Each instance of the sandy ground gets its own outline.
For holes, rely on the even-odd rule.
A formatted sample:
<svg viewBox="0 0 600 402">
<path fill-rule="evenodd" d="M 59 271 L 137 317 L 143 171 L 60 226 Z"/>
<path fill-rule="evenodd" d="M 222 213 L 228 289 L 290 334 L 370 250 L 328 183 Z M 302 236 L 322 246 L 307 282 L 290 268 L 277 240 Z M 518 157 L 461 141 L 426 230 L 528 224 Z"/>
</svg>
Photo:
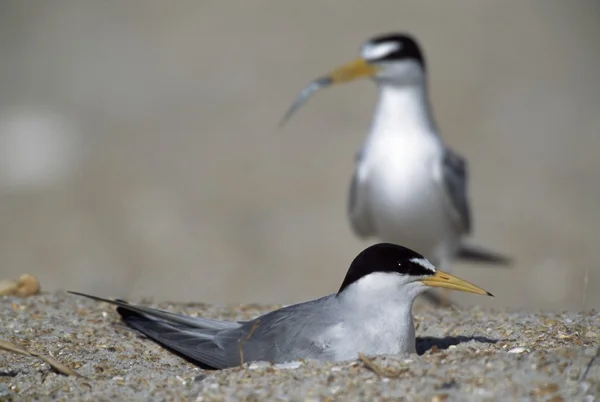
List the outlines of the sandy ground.
<svg viewBox="0 0 600 402">
<path fill-rule="evenodd" d="M 265 400 L 374 400 L 403 397 L 407 400 L 432 401 L 513 401 L 517 400 L 572 401 L 593 401 L 600 393 L 600 356 L 594 361 L 600 339 L 600 316 L 597 312 L 581 313 L 526 313 L 511 311 L 487 311 L 475 307 L 458 312 L 432 310 L 422 305 L 415 310 L 419 355 L 378 357 L 368 362 L 362 361 L 323 363 L 304 361 L 275 366 L 262 362 L 246 364 L 242 367 L 220 371 L 203 371 L 121 325 L 112 306 L 61 293 L 37 295 L 26 299 L 0 298 L 0 338 L 36 352 L 53 356 L 76 370 L 83 378 L 69 377 L 53 372 L 48 365 L 32 357 L 0 352 L 0 400 L 42 399 L 65 400 L 178 400 L 201 401 L 238 400 L 256 401 Z M 226 319 L 248 319 L 277 306 L 149 303 L 146 299 L 145 304 L 174 311 Z"/>
</svg>

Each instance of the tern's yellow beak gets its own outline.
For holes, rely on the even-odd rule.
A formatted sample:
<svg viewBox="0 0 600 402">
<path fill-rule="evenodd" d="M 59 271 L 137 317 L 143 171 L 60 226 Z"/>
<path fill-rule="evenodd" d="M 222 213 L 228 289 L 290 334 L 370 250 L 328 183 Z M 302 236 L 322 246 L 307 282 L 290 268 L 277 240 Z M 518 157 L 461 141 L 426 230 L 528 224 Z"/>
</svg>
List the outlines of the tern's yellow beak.
<svg viewBox="0 0 600 402">
<path fill-rule="evenodd" d="M 334 84 L 347 82 L 364 77 L 372 76 L 377 72 L 378 68 L 361 58 L 356 60 L 338 68 L 329 74 L 312 81 L 300 94 L 296 100 L 288 110 L 281 121 L 280 126 L 283 126 L 288 119 L 316 92 L 321 89 L 325 88 Z"/>
<path fill-rule="evenodd" d="M 328 75 L 332 84 L 347 82 L 360 78 L 373 76 L 377 71 L 378 68 L 361 58 L 355 60 L 336 69 Z"/>
<path fill-rule="evenodd" d="M 491 293 L 462 279 L 459 278 L 442 271 L 436 271 L 435 275 L 422 279 L 421 278 L 421 282 L 428 286 L 435 287 L 439 287 L 485 295 L 493 296 Z"/>
</svg>

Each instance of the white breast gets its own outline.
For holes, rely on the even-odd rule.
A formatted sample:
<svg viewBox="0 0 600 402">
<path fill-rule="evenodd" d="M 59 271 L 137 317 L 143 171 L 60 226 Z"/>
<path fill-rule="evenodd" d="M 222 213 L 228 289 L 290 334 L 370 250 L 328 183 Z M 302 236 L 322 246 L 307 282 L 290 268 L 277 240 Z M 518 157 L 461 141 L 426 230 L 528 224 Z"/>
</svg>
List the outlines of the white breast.
<svg viewBox="0 0 600 402">
<path fill-rule="evenodd" d="M 368 177 L 368 184 L 366 188 L 369 194 L 369 209 L 378 237 L 399 244 L 415 249 L 422 253 L 427 253 L 446 237 L 446 230 L 451 227 L 439 184 L 434 180 L 434 171 L 441 157 L 442 148 L 436 142 L 436 137 L 392 137 L 381 139 L 370 148 L 370 153 L 364 162 Z"/>
<path fill-rule="evenodd" d="M 356 359 L 359 353 L 371 355 L 415 353 L 415 333 L 413 319 L 411 310 L 414 299 L 422 290 L 423 286 L 417 283 L 405 284 L 406 278 L 388 273 L 374 273 L 360 279 L 357 283 L 350 286 L 339 299 L 340 306 L 338 314 L 341 321 L 328 329 L 324 335 L 324 343 L 329 344 L 337 360 L 347 360 Z"/>
<path fill-rule="evenodd" d="M 380 93 L 380 98 L 370 135 L 367 140 L 359 168 L 365 177 L 363 189 L 367 194 L 366 204 L 374 233 L 380 239 L 409 247 L 436 261 L 453 246 L 449 244 L 449 239 L 457 239 L 447 208 L 442 185 L 435 175 L 441 163 L 444 147 L 438 135 L 430 112 L 424 83 L 417 85 L 402 87 L 382 86 Z"/>
</svg>

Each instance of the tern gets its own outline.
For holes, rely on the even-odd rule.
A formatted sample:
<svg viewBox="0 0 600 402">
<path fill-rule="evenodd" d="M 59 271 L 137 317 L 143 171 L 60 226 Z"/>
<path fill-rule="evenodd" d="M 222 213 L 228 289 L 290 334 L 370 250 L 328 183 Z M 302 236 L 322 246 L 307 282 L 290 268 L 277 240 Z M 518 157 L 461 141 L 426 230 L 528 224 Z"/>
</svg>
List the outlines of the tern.
<svg viewBox="0 0 600 402">
<path fill-rule="evenodd" d="M 426 62 L 422 51 L 414 38 L 408 34 L 394 33 L 379 36 L 369 40 L 362 46 L 359 58 L 310 83 L 300 94 L 282 120 L 282 125 L 318 90 L 335 84 L 348 82 L 363 77 L 371 77 L 379 88 L 379 99 L 369 134 L 356 159 L 356 165 L 349 191 L 348 214 L 353 232 L 360 238 L 366 239 L 372 237 L 409 247 L 422 253 L 443 270 L 450 270 L 452 260 L 457 256 L 466 260 L 497 264 L 508 264 L 510 259 L 477 247 L 463 245 L 461 239 L 472 232 L 472 221 L 467 191 L 467 164 L 464 158 L 446 146 L 440 135 L 431 110 L 427 89 Z"/>
<path fill-rule="evenodd" d="M 338 292 L 318 299 L 281 308 L 249 321 L 233 322 L 186 316 L 146 307 L 133 305 L 121 300 L 111 300 L 75 292 L 70 293 L 117 305 L 117 310 L 126 324 L 160 344 L 204 368 L 221 369 L 238 366 L 246 362 L 261 361 L 281 363 L 303 359 L 336 361 L 357 359 L 359 353 L 373 355 L 416 353 L 416 344 L 412 308 L 415 297 L 430 287 L 439 287 L 492 296 L 489 292 L 466 281 L 438 270 L 420 254 L 399 245 L 381 243 L 366 248 L 352 262 Z"/>
</svg>

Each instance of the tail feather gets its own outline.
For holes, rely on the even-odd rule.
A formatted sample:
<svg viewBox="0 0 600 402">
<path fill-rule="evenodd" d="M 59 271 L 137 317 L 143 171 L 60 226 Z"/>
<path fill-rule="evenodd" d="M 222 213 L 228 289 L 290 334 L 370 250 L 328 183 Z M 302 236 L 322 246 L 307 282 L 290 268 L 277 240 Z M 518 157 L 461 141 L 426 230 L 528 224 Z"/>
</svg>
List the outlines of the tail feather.
<svg viewBox="0 0 600 402">
<path fill-rule="evenodd" d="M 135 330 L 154 341 L 166 349 L 203 369 L 216 369 L 225 367 L 225 363 L 222 357 L 223 354 L 213 340 L 216 330 L 206 330 L 212 332 L 203 334 L 196 330 L 185 331 L 181 325 L 175 325 L 158 319 L 154 319 L 124 307 L 118 307 L 117 310 L 126 324 Z"/>
<path fill-rule="evenodd" d="M 240 327 L 239 323 L 188 317 L 161 310 L 140 306 L 133 305 L 123 300 L 112 300 L 77 292 L 68 291 L 70 293 L 117 306 L 117 311 L 127 325 L 171 351 L 202 368 L 211 369 L 229 368 L 232 364 L 226 360 L 226 352 L 214 342 L 215 335 L 221 331 L 229 329 L 236 329 Z"/>
<path fill-rule="evenodd" d="M 216 330 L 236 328 L 240 326 L 240 324 L 233 322 L 207 319 L 198 317 L 191 317 L 173 313 L 162 310 L 129 304 L 128 302 L 118 299 L 114 300 L 108 299 L 73 291 L 67 291 L 69 293 L 89 298 L 98 301 L 104 302 L 118 306 L 130 311 L 133 311 L 143 315 L 148 315 L 162 319 L 172 323 L 180 324 L 188 327 L 202 329 L 212 329 Z"/>
<path fill-rule="evenodd" d="M 512 258 L 487 250 L 483 248 L 469 245 L 462 245 L 460 249 L 457 254 L 457 258 L 462 261 L 476 263 L 482 263 L 494 265 L 503 265 L 505 266 L 512 265 L 513 261 Z"/>
</svg>

